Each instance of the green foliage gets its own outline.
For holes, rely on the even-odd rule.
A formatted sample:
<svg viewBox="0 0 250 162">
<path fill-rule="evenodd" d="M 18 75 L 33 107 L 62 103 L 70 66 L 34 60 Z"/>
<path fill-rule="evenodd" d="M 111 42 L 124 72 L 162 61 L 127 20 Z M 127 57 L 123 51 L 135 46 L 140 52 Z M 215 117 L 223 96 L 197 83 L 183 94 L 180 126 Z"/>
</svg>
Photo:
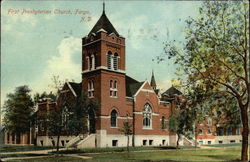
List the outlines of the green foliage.
<svg viewBox="0 0 250 162">
<path fill-rule="evenodd" d="M 206 149 L 199 150 L 197 149 L 193 150 L 189 150 L 167 151 L 157 151 L 151 152 L 147 151 L 143 152 L 144 151 L 136 152 L 131 152 L 128 157 L 127 154 L 121 153 L 98 154 L 88 155 L 94 158 L 92 159 L 95 161 L 109 162 L 112 161 L 114 162 L 119 161 L 175 161 L 173 162 L 180 161 L 200 161 L 198 162 L 205 161 L 239 161 L 240 155 L 240 149 L 238 146 L 238 148 L 216 149 Z"/>
<path fill-rule="evenodd" d="M 46 125 L 48 125 L 48 131 L 52 134 L 61 136 L 59 135 L 63 132 L 69 135 L 79 135 L 82 131 L 87 130 L 87 122 L 88 112 L 90 108 L 94 111 L 96 112 L 99 106 L 98 102 L 93 100 L 89 101 L 86 94 L 82 92 L 81 95 L 76 98 L 72 100 L 66 95 L 68 94 L 61 93 L 61 91 L 63 87 L 63 83 L 60 79 L 59 76 L 53 76 L 52 79 L 52 84 L 49 86 L 54 89 L 55 95 L 52 92 L 48 95 L 44 93 L 40 95 L 36 95 L 37 97 L 35 98 L 41 98 L 46 97 L 57 98 L 56 103 L 57 101 L 57 109 L 56 111 L 47 113 L 48 114 L 41 115 L 42 120 L 40 121 L 44 122 L 44 116 L 46 119 Z"/>
<path fill-rule="evenodd" d="M 180 115 L 176 115 L 172 114 L 169 119 L 169 130 L 173 132 L 177 132 L 178 130 L 179 123 L 178 116 Z"/>
<path fill-rule="evenodd" d="M 223 115 L 231 117 L 239 117 L 239 112 L 241 116 L 241 121 L 243 128 L 242 160 L 246 161 L 247 159 L 248 136 L 249 132 L 248 119 L 248 111 L 250 99 L 250 81 L 249 36 L 249 3 L 246 1 L 205 1 L 200 8 L 198 17 L 186 20 L 186 41 L 183 47 L 179 48 L 175 42 L 167 42 L 164 49 L 168 57 L 175 59 L 175 63 L 179 65 L 181 73 L 187 77 L 187 90 L 194 88 L 199 88 L 202 93 L 193 93 L 197 108 L 202 109 L 201 116 L 205 114 L 214 114 L 218 110 L 222 110 L 226 111 Z M 228 118 L 232 120 L 227 122 L 230 124 L 236 124 L 240 122 L 239 120 L 235 123 L 232 121 L 236 118 Z M 224 104 L 231 104 L 229 106 Z"/>
<path fill-rule="evenodd" d="M 59 135 L 62 133 L 70 135 L 79 135 L 82 131 L 87 130 L 87 123 L 88 111 L 90 107 L 95 111 L 97 111 L 99 106 L 98 102 L 94 101 L 87 101 L 87 98 L 85 94 L 83 94 L 77 98 L 71 105 L 58 104 L 58 109 L 55 111 L 49 112 L 39 117 L 41 122 L 46 122 L 47 127 L 48 125 L 48 130 L 51 135 Z M 65 97 L 63 100 L 67 100 Z"/>
<path fill-rule="evenodd" d="M 30 93 L 30 89 L 26 86 L 21 86 L 16 88 L 14 93 L 9 93 L 3 107 L 4 109 L 5 116 L 4 117 L 4 125 L 6 126 L 7 130 L 13 133 L 24 133 L 28 131 L 29 131 L 31 120 L 31 116 L 34 110 L 33 107 L 33 102 L 31 97 L 29 93 Z"/>
<path fill-rule="evenodd" d="M 37 103 L 41 100 L 45 99 L 46 98 L 50 98 L 55 101 L 56 99 L 56 95 L 54 95 L 51 91 L 48 95 L 46 92 L 44 92 L 40 94 L 38 93 L 37 92 L 34 96 L 34 102 Z"/>
<path fill-rule="evenodd" d="M 243 2 L 209 2 L 205 1 L 200 9 L 200 15 L 197 19 L 190 18 L 186 21 L 187 25 L 186 30 L 186 41 L 182 50 L 177 45 L 175 42 L 167 42 L 164 49 L 168 57 L 175 59 L 175 63 L 179 65 L 182 72 L 188 76 L 187 84 L 200 85 L 207 91 L 224 91 L 238 98 L 241 97 L 244 105 L 249 100 L 249 95 L 246 91 L 249 87 L 249 79 L 246 74 L 249 74 L 249 36 L 249 3 Z"/>
<path fill-rule="evenodd" d="M 179 135 L 183 135 L 190 139 L 194 138 L 193 137 L 194 126 L 196 119 L 196 114 L 193 112 L 191 112 L 195 110 L 194 109 L 190 107 L 187 107 L 187 103 L 185 102 L 180 105 L 180 109 L 176 113 L 171 115 L 169 119 L 169 130 L 173 132 L 177 133 L 178 137 Z"/>
<path fill-rule="evenodd" d="M 47 128 L 48 132 L 52 135 L 56 135 L 61 134 L 64 129 L 66 129 L 66 121 L 63 120 L 63 115 L 65 115 L 61 112 L 63 111 L 58 111 L 60 112 L 50 112 L 47 117 Z"/>
<path fill-rule="evenodd" d="M 108 150 L 104 152 L 117 152 L 115 153 L 108 153 L 90 154 L 86 156 L 94 158 L 92 159 L 85 159 L 75 158 L 70 156 L 52 156 L 47 158 L 43 157 L 38 157 L 34 159 L 29 159 L 17 160 L 20 161 L 56 161 L 96 161 L 109 162 L 114 161 L 112 162 L 123 161 L 239 161 L 240 155 L 240 148 L 213 149 L 194 150 L 190 150 L 166 151 L 155 151 L 151 152 L 147 151 L 142 151 L 138 152 L 140 150 L 146 150 L 150 149 L 155 150 L 154 148 L 150 147 L 135 147 L 137 152 L 132 152 L 128 155 L 123 153 L 125 149 L 126 148 L 122 148 L 124 150 L 119 151 L 113 151 L 111 150 L 118 149 L 116 150 L 122 149 L 120 148 L 102 148 L 102 150 Z M 96 149 L 92 149 L 93 151 Z M 122 152 L 122 153 L 118 153 L 118 152 Z"/>
<path fill-rule="evenodd" d="M 83 130 L 87 130 L 87 120 L 89 112 L 88 113 L 89 109 L 91 109 L 95 112 L 99 111 L 98 110 L 99 105 L 98 102 L 93 100 L 89 101 L 87 99 L 87 95 L 83 93 L 82 93 L 80 97 L 78 98 L 77 99 L 75 103 L 72 107 L 71 112 L 72 114 L 68 120 L 68 125 L 67 132 L 76 135 L 80 134 Z M 91 130 L 91 132 L 94 132 L 94 130 Z"/>
</svg>

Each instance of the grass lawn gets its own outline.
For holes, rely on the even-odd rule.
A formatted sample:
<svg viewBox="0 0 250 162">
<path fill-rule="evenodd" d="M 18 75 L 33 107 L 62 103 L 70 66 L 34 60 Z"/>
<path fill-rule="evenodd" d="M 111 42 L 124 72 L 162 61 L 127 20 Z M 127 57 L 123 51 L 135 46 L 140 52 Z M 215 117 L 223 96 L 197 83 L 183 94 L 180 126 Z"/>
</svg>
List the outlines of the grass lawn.
<svg viewBox="0 0 250 162">
<path fill-rule="evenodd" d="M 28 162 L 41 162 L 39 161 L 45 162 L 49 161 L 50 162 L 58 162 L 65 161 L 69 162 L 73 161 L 75 162 L 86 161 L 86 160 L 74 157 L 64 156 L 55 157 L 53 156 L 54 157 L 39 158 L 30 159 L 20 160 L 10 160 L 12 161 L 19 162 L 17 161 L 25 162 L 23 161 Z"/>
<path fill-rule="evenodd" d="M 26 146 L 10 145 L 0 145 L 0 153 L 8 152 L 12 152 L 27 151 L 42 150 L 52 149 L 52 147 L 48 147 L 32 146 Z"/>
<path fill-rule="evenodd" d="M 218 147 L 239 147 L 243 144 L 239 143 L 233 143 L 231 144 L 216 144 L 210 145 L 206 145 L 204 146 Z"/>
<path fill-rule="evenodd" d="M 179 161 L 235 161 L 240 159 L 240 148 L 238 147 L 236 148 L 217 149 L 191 150 L 171 150 L 167 151 L 149 152 L 130 152 L 129 154 L 125 152 L 108 153 L 92 154 L 86 155 L 94 158 L 90 160 L 86 160 L 78 158 L 65 156 L 59 157 L 38 158 L 36 159 L 26 159 L 22 161 L 29 161 L 27 162 L 36 161 L 85 161 L 89 162 L 94 161 L 104 162 L 117 161 L 172 161 L 170 162 Z M 23 160 L 18 160 L 21 161 Z"/>
<path fill-rule="evenodd" d="M 125 152 L 127 151 L 127 147 L 111 147 L 109 148 L 91 148 L 81 149 L 65 150 L 60 151 L 60 153 L 65 154 L 83 153 L 92 153 L 109 152 Z M 130 152 L 131 151 L 135 151 L 150 150 L 166 150 L 177 149 L 173 146 L 158 146 L 156 147 L 129 147 Z M 193 146 L 180 146 L 181 149 L 196 148 Z"/>
<path fill-rule="evenodd" d="M 240 158 L 240 148 L 229 148 L 225 149 L 220 149 L 200 150 L 201 149 L 195 150 L 180 150 L 172 151 L 174 150 L 169 151 L 149 152 L 132 152 L 128 154 L 126 153 L 105 153 L 97 155 L 87 155 L 92 157 L 94 158 L 90 161 L 98 161 L 102 162 L 109 161 L 164 161 L 216 161 L 230 161 L 239 160 Z"/>
<path fill-rule="evenodd" d="M 171 162 L 180 161 L 235 161 L 240 159 L 240 147 L 235 147 L 235 148 L 213 149 L 208 149 L 200 150 L 202 149 L 192 150 L 168 150 L 164 151 L 146 152 L 130 152 L 129 154 L 126 152 L 103 153 L 97 154 L 79 154 L 81 155 L 90 156 L 88 157 L 93 157 L 93 159 L 89 159 L 87 160 L 74 157 L 65 156 L 42 158 L 19 160 L 17 161 L 24 161 L 28 162 L 37 161 L 72 161 L 85 161 L 89 162 L 96 161 L 102 162 L 123 161 L 167 161 Z"/>
</svg>

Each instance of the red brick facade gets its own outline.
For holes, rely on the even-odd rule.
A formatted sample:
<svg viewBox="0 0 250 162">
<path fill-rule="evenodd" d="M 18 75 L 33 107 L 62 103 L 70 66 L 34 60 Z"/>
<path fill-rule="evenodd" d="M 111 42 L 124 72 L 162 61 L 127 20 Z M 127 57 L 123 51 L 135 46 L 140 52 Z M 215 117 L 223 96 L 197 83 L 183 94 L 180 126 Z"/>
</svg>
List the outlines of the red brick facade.
<svg viewBox="0 0 250 162">
<path fill-rule="evenodd" d="M 99 106 L 97 110 L 93 110 L 90 104 L 88 108 L 89 118 L 88 122 L 89 130 L 89 134 L 95 134 L 95 146 L 105 147 L 110 146 L 124 146 L 124 138 L 121 131 L 124 122 L 128 122 L 132 124 L 133 128 L 132 143 L 139 145 L 162 145 L 175 144 L 175 133 L 168 131 L 168 122 L 170 115 L 176 111 L 177 104 L 177 99 L 183 97 L 180 91 L 172 87 L 161 95 L 157 87 L 153 72 L 150 85 L 148 81 L 140 82 L 126 75 L 126 67 L 125 38 L 118 33 L 108 19 L 104 11 L 102 15 L 88 35 L 82 38 L 82 82 L 78 84 L 76 83 L 66 83 L 62 91 L 63 92 L 58 99 L 57 104 L 69 101 L 67 104 L 74 103 L 81 93 L 87 96 L 89 101 L 97 101 Z M 212 120 L 208 122 L 208 118 L 201 124 L 196 124 L 196 131 L 197 139 L 214 139 L 216 134 L 216 129 Z M 95 127 L 93 133 L 91 128 Z M 123 141 L 117 144 L 118 140 Z M 96 120 L 93 123 L 92 119 Z M 64 99 L 66 96 L 67 100 Z"/>
<path fill-rule="evenodd" d="M 134 125 L 134 135 L 168 135 L 169 133 L 166 129 L 162 129 L 162 118 L 166 120 L 169 118 L 170 112 L 170 104 L 166 106 L 160 104 L 160 99 L 147 81 L 136 87 L 135 90 L 131 96 L 126 93 L 128 86 L 126 81 L 125 66 L 125 38 L 119 36 L 113 28 L 106 24 L 101 24 L 98 22 L 108 21 L 104 12 L 93 29 L 98 30 L 96 33 L 91 33 L 82 39 L 82 90 L 87 96 L 89 89 L 89 83 L 93 82 L 93 96 L 89 95 L 89 100 L 97 100 L 100 104 L 100 108 L 96 114 L 96 130 L 106 130 L 108 134 L 122 134 L 120 129 L 125 121 L 128 121 Z M 149 104 L 152 109 L 150 122 L 152 124 L 150 128 L 143 128 L 143 113 L 145 104 Z M 111 52 L 114 59 L 114 54 L 118 56 L 117 69 L 113 68 L 109 68 L 109 55 Z M 113 109 L 117 112 L 117 127 L 111 127 L 111 113 Z M 114 81 L 117 83 L 115 96 L 111 96 L 111 85 Z M 96 26 L 100 27 L 97 29 Z"/>
</svg>

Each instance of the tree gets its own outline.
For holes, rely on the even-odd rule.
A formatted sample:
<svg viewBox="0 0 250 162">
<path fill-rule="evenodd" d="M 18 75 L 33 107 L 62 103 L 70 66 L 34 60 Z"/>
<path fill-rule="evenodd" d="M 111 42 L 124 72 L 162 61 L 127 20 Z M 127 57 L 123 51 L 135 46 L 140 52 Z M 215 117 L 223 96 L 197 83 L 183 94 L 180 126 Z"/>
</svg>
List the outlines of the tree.
<svg viewBox="0 0 250 162">
<path fill-rule="evenodd" d="M 132 135 L 132 124 L 131 124 L 128 122 L 124 122 L 123 125 L 123 127 L 119 130 L 124 133 L 125 136 L 127 136 L 127 152 L 129 152 L 129 136 Z"/>
<path fill-rule="evenodd" d="M 51 98 L 52 100 L 56 100 L 56 98 L 55 93 L 54 95 L 51 91 L 48 95 L 46 92 L 42 92 L 44 93 L 39 94 L 41 93 L 36 93 L 34 96 L 34 102 L 35 104 L 39 102 L 39 100 L 41 100 L 45 98 Z"/>
<path fill-rule="evenodd" d="M 81 119 L 83 118 L 77 118 L 78 116 L 82 117 L 84 115 L 81 113 L 80 112 L 77 116 L 74 112 L 74 109 L 79 107 L 77 106 L 76 108 L 76 103 L 71 107 L 67 107 L 66 105 L 62 105 L 59 103 L 57 103 L 57 108 L 56 106 L 55 110 L 43 113 L 41 113 L 38 115 L 39 121 L 44 123 L 45 126 L 46 124 L 47 131 L 50 137 L 51 136 L 56 136 L 57 138 L 56 146 L 57 154 L 59 154 L 59 149 L 60 137 L 63 135 L 78 135 L 77 133 L 81 132 L 83 129 L 82 124 L 83 126 L 83 122 Z M 61 99 L 64 100 L 66 100 L 66 98 Z M 76 120 L 74 119 L 78 119 L 76 124 Z"/>
<path fill-rule="evenodd" d="M 67 131 L 68 135 L 70 133 L 76 135 L 77 135 L 83 132 L 83 131 L 87 131 L 88 126 L 87 125 L 88 116 L 90 107 L 92 108 L 94 112 L 97 112 L 98 110 L 99 104 L 97 101 L 93 100 L 88 100 L 87 95 L 84 93 L 81 94 L 81 95 L 76 101 L 72 107 L 71 114 L 70 118 L 67 119 Z M 88 130 L 91 132 L 93 132 L 93 130 Z"/>
<path fill-rule="evenodd" d="M 28 132 L 30 129 L 31 116 L 34 110 L 33 107 L 33 103 L 28 86 L 21 86 L 16 88 L 14 93 L 10 93 L 7 95 L 7 99 L 4 104 L 3 108 L 5 113 L 4 118 L 4 124 L 7 129 L 9 132 L 19 134 Z"/>
<path fill-rule="evenodd" d="M 57 150 L 57 155 L 59 152 L 59 145 L 60 137 L 63 135 L 78 135 L 84 132 L 87 132 L 87 122 L 89 107 L 91 107 L 96 112 L 99 106 L 98 102 L 94 100 L 88 100 L 87 96 L 86 94 L 82 92 L 81 95 L 72 98 L 72 94 L 70 97 L 70 92 L 65 89 L 63 89 L 62 82 L 60 81 L 58 76 L 53 76 L 52 80 L 54 84 L 50 87 L 54 88 L 54 92 L 56 92 L 56 94 L 54 98 L 56 98 L 55 103 L 56 101 L 56 107 L 54 111 L 47 112 L 47 113 L 40 116 L 41 122 L 45 122 L 47 127 L 47 130 L 50 136 L 57 136 L 57 140 L 56 144 Z M 40 96 L 44 96 L 43 94 Z"/>
<path fill-rule="evenodd" d="M 48 112 L 50 113 L 46 114 L 46 123 L 48 134 L 51 136 L 55 135 L 56 137 L 57 135 L 57 139 L 56 146 L 57 154 L 59 154 L 59 144 L 61 135 L 66 126 L 66 122 L 67 121 L 63 120 L 63 115 L 67 115 L 62 113 L 64 111 L 57 111 L 59 112 L 54 111 L 52 112 Z"/>
<path fill-rule="evenodd" d="M 242 136 L 242 142 L 241 161 L 247 161 L 248 157 L 247 153 L 248 149 L 248 138 L 249 132 L 248 117 L 248 113 L 250 98 L 250 70 L 249 47 L 249 3 L 246 1 L 230 1 L 225 2 L 221 1 L 205 1 L 199 10 L 199 17 L 195 18 L 189 18 L 186 22 L 187 26 L 186 31 L 186 41 L 183 48 L 179 48 L 174 42 L 167 42 L 164 49 L 168 57 L 175 59 L 175 63 L 179 65 L 183 73 L 187 78 L 187 85 L 200 86 L 206 94 L 215 94 L 215 92 L 220 92 L 232 96 L 237 103 L 240 114 L 243 129 Z M 208 99 L 212 96 L 206 95 Z M 213 100 L 214 103 L 218 98 Z M 206 100 L 203 101 L 208 103 Z"/>
<path fill-rule="evenodd" d="M 194 127 L 196 116 L 195 116 L 193 111 L 195 110 L 190 106 L 191 107 L 186 106 L 188 105 L 187 100 L 183 101 L 178 103 L 180 103 L 179 108 L 175 113 L 170 116 L 169 121 L 169 130 L 176 133 L 177 134 L 177 138 L 176 147 L 178 150 L 179 146 L 179 142 L 181 138 L 182 135 L 188 137 L 186 138 L 192 139 L 194 130 Z M 184 100 L 183 98 L 182 100 Z"/>
</svg>

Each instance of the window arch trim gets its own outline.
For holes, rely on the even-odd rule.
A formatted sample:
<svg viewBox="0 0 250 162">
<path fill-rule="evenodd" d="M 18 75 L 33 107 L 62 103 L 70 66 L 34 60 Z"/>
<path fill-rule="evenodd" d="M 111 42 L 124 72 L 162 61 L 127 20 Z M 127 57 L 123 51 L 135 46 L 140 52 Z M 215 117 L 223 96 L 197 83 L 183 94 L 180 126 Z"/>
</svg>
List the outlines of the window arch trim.
<svg viewBox="0 0 250 162">
<path fill-rule="evenodd" d="M 111 70 L 112 70 L 113 64 L 113 55 L 111 51 L 108 51 L 107 56 L 107 62 L 106 60 L 107 64 L 107 68 Z"/>
<path fill-rule="evenodd" d="M 88 98 L 93 98 L 94 96 L 94 80 L 88 80 L 88 85 L 87 83 L 88 88 L 87 86 L 88 90 Z"/>
<path fill-rule="evenodd" d="M 87 55 L 88 60 L 87 58 L 88 62 L 88 69 L 89 71 L 97 69 L 96 68 L 96 63 L 97 65 L 96 59 L 97 61 L 96 57 L 97 59 L 96 55 L 97 55 L 95 51 L 94 53 L 90 54 Z"/>
<path fill-rule="evenodd" d="M 118 98 L 118 81 L 115 79 L 111 79 L 110 81 L 109 79 L 110 93 L 110 97 L 117 98 Z"/>
<path fill-rule="evenodd" d="M 118 126 L 118 111 L 116 109 L 112 109 L 112 111 L 110 113 L 110 122 L 111 128 L 117 128 Z"/>
<path fill-rule="evenodd" d="M 152 129 L 152 108 L 150 104 L 148 103 L 147 102 L 144 106 L 143 111 L 143 129 Z"/>
<path fill-rule="evenodd" d="M 119 68 L 119 57 L 118 53 L 114 53 L 113 60 L 113 68 L 114 70 L 118 70 Z"/>
</svg>

